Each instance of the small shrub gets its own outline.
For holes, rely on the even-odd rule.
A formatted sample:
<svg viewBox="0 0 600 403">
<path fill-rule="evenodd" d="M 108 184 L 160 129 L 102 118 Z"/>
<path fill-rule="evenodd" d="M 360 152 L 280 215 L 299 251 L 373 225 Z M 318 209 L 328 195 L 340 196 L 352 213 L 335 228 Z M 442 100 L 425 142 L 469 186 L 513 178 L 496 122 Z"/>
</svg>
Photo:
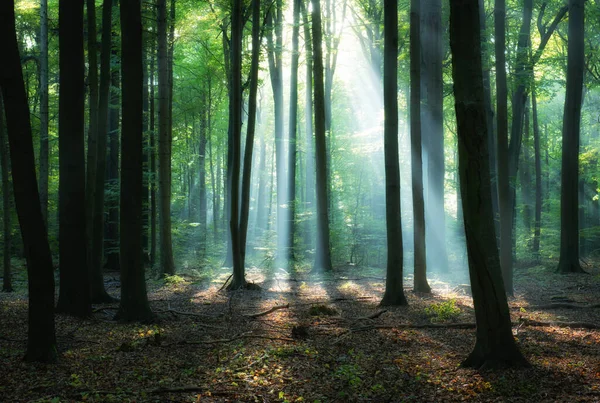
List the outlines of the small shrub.
<svg viewBox="0 0 600 403">
<path fill-rule="evenodd" d="M 176 286 L 180 285 L 184 285 L 188 283 L 188 281 L 184 278 L 180 276 L 176 275 L 165 275 L 164 277 L 164 281 L 165 285 Z"/>
<path fill-rule="evenodd" d="M 335 308 L 326 305 L 320 304 L 319 305 L 315 305 L 311 306 L 309 310 L 309 314 L 312 316 L 333 316 L 339 313 Z"/>
<path fill-rule="evenodd" d="M 456 305 L 456 301 L 453 299 L 452 299 L 439 303 L 433 304 L 425 309 L 426 314 L 432 318 L 429 319 L 433 322 L 443 322 L 451 320 L 455 320 L 461 312 L 461 309 Z"/>
</svg>

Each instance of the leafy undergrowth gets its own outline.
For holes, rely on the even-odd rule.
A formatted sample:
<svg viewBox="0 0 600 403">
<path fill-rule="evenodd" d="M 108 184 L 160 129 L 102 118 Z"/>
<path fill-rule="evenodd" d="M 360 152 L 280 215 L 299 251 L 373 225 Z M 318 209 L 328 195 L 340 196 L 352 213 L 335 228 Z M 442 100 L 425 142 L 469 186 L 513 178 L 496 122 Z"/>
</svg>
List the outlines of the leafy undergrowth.
<svg viewBox="0 0 600 403">
<path fill-rule="evenodd" d="M 26 341 L 27 305 L 22 273 L 16 274 L 17 293 L 0 295 L 0 401 L 5 402 L 213 402 L 239 401 L 248 402 L 311 402 L 512 401 L 517 402 L 600 401 L 600 330 L 559 327 L 558 322 L 583 322 L 600 326 L 600 308 L 576 309 L 572 307 L 600 303 L 600 270 L 591 268 L 592 275 L 555 275 L 550 268 L 536 266 L 516 271 L 516 297 L 510 301 L 515 336 L 533 367 L 522 370 L 478 371 L 459 368 L 474 342 L 474 329 L 441 326 L 474 322 L 468 286 L 432 279 L 433 295 L 414 294 L 407 288 L 408 307 L 382 309 L 377 306 L 383 292 L 383 273 L 356 274 L 356 268 L 344 268 L 324 277 L 299 273 L 294 277 L 278 274 L 266 279 L 254 268 L 247 277 L 261 286 L 262 291 L 219 291 L 228 274 L 225 269 L 212 283 L 196 282 L 192 275 L 149 282 L 149 297 L 157 318 L 154 324 L 122 324 L 112 321 L 116 305 L 95 306 L 94 318 L 84 321 L 57 315 L 57 335 L 61 357 L 58 365 L 27 364 L 22 361 Z M 119 277 L 108 276 L 105 281 L 110 294 L 119 297 Z M 533 326 L 526 320 L 554 323 L 546 326 Z M 406 327 L 410 325 L 433 325 L 429 327 Z"/>
</svg>

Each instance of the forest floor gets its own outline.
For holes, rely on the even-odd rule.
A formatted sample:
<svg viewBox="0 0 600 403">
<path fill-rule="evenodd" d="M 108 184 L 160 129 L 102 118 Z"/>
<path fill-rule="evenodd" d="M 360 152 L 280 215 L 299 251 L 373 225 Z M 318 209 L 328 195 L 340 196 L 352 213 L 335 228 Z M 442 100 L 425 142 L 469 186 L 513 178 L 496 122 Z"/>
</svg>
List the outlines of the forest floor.
<svg viewBox="0 0 600 403">
<path fill-rule="evenodd" d="M 95 306 L 94 317 L 86 321 L 57 315 L 57 333 L 60 361 L 53 365 L 23 363 L 22 359 L 26 343 L 27 309 L 24 270 L 16 271 L 17 293 L 0 295 L 0 402 L 291 402 L 448 402 L 452 401 L 501 402 L 600 402 L 600 306 L 590 307 L 600 303 L 600 268 L 587 266 L 588 275 L 561 275 L 554 273 L 554 262 L 543 266 L 518 267 L 515 272 L 516 297 L 510 300 L 513 330 L 521 349 L 533 366 L 518 370 L 478 371 L 459 367 L 475 342 L 474 315 L 466 277 L 431 276 L 432 295 L 414 294 L 410 276 L 405 283 L 409 306 L 383 309 L 378 306 L 384 290 L 383 270 L 343 267 L 326 276 L 272 270 L 266 277 L 257 268 L 248 271 L 248 279 L 261 286 L 261 291 L 220 291 L 230 272 L 225 268 L 210 279 L 185 274 L 162 281 L 149 280 L 149 300 L 158 318 L 151 324 L 121 324 L 112 320 L 117 304 Z M 106 276 L 107 290 L 116 298 L 120 294 L 118 276 Z"/>
</svg>

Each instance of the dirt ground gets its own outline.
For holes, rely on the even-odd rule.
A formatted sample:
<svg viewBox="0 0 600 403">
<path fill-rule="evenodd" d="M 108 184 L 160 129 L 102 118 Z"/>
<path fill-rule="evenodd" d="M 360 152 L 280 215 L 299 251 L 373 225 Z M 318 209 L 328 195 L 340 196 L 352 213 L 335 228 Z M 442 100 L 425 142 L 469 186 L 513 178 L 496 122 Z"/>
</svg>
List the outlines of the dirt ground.
<svg viewBox="0 0 600 403">
<path fill-rule="evenodd" d="M 95 305 L 94 317 L 86 321 L 57 315 L 57 337 L 61 358 L 56 365 L 27 364 L 22 361 L 26 341 L 27 305 L 23 271 L 16 275 L 17 293 L 0 295 L 0 402 L 363 402 L 600 402 L 600 269 L 587 266 L 588 275 L 559 275 L 554 273 L 552 262 L 544 266 L 520 267 L 515 272 L 516 298 L 509 300 L 515 336 L 521 349 L 533 366 L 518 370 L 478 371 L 459 367 L 474 344 L 473 309 L 465 276 L 431 276 L 432 296 L 412 293 L 410 275 L 405 282 L 409 307 L 383 309 L 377 306 L 384 289 L 383 271 L 346 266 L 326 276 L 275 271 L 266 276 L 251 268 L 247 278 L 260 286 L 262 290 L 228 292 L 220 289 L 230 273 L 224 268 L 212 279 L 184 275 L 164 281 L 149 280 L 149 300 L 158 318 L 151 324 L 123 324 L 112 321 L 117 305 Z M 118 276 L 106 276 L 108 291 L 116 297 L 120 296 Z"/>
</svg>

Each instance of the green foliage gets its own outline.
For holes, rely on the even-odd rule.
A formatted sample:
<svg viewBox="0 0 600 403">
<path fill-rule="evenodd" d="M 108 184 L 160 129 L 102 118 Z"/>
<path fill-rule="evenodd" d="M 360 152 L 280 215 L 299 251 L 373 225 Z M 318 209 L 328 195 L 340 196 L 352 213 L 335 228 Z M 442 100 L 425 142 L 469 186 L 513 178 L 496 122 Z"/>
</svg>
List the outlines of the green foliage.
<svg viewBox="0 0 600 403">
<path fill-rule="evenodd" d="M 164 280 L 165 285 L 173 286 L 177 286 L 184 285 L 188 284 L 188 281 L 184 278 L 178 275 L 173 275 L 171 276 L 165 273 Z"/>
<path fill-rule="evenodd" d="M 440 322 L 453 321 L 457 319 L 461 312 L 461 310 L 456 304 L 456 299 L 451 299 L 446 301 L 438 303 L 435 303 L 424 309 L 426 313 L 430 317 L 431 322 Z"/>
</svg>

